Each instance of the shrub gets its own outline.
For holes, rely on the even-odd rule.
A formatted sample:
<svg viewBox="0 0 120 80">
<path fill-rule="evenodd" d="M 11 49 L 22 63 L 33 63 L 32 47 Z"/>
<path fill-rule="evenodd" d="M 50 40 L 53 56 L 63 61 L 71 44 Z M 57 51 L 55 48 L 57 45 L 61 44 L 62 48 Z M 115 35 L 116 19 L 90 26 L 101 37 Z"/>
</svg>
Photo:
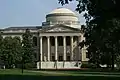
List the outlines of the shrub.
<svg viewBox="0 0 120 80">
<path fill-rule="evenodd" d="M 26 63 L 25 65 L 24 63 L 24 68 L 27 69 L 31 69 L 35 67 L 35 64 L 33 63 Z"/>
<path fill-rule="evenodd" d="M 94 69 L 98 67 L 97 66 L 96 64 L 90 64 L 90 68 Z"/>
<path fill-rule="evenodd" d="M 119 71 L 120 69 L 120 54 L 118 57 L 117 55 L 116 62 L 117 67 L 116 67 Z"/>
<path fill-rule="evenodd" d="M 87 64 L 83 63 L 82 62 L 81 68 L 96 68 L 98 67 L 94 64 L 90 63 L 85 63 Z"/>
<path fill-rule="evenodd" d="M 90 65 L 88 64 L 82 63 L 81 68 L 90 68 Z"/>
</svg>

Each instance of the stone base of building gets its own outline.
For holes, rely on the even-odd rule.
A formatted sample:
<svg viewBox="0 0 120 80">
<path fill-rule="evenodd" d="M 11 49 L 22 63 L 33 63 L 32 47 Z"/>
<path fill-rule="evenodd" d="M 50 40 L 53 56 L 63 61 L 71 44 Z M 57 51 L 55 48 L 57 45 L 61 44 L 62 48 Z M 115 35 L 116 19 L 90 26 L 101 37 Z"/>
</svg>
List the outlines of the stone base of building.
<svg viewBox="0 0 120 80">
<path fill-rule="evenodd" d="M 64 61 L 66 62 L 62 61 L 50 62 L 52 61 L 49 62 L 47 61 L 45 62 L 37 62 L 37 69 L 80 69 L 81 67 L 81 61 Z"/>
</svg>

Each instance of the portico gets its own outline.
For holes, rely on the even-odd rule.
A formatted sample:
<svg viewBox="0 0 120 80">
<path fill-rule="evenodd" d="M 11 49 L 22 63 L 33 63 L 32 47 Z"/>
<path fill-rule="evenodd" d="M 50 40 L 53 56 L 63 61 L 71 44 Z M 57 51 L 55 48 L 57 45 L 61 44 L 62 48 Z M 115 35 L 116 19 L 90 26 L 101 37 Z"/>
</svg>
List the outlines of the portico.
<svg viewBox="0 0 120 80">
<path fill-rule="evenodd" d="M 62 24 L 58 24 L 51 27 L 52 28 L 47 27 L 41 30 L 39 35 L 40 39 L 40 54 L 39 59 L 40 57 L 40 61 L 42 64 L 40 65 L 44 65 L 41 67 L 43 68 L 45 67 L 45 64 L 49 64 L 50 65 L 48 66 L 46 66 L 48 68 L 53 68 L 55 67 L 50 67 L 51 64 L 52 65 L 54 65 L 57 60 L 57 63 L 62 63 L 59 65 L 63 65 L 63 62 L 75 62 L 75 63 L 79 61 L 80 63 L 81 59 L 80 56 L 81 52 L 80 54 L 80 49 L 78 45 L 79 45 L 80 38 L 82 34 L 81 34 L 79 29 L 75 29 L 68 26 L 66 26 Z M 65 68 L 63 67 L 62 67 L 60 68 Z"/>
<path fill-rule="evenodd" d="M 59 57 L 58 48 L 60 48 L 60 47 L 64 49 L 60 49 L 64 51 L 61 51 L 62 53 L 61 57 L 62 55 L 62 60 L 60 61 L 66 61 L 67 54 L 66 56 L 66 54 L 68 50 L 69 50 L 70 54 L 69 57 L 70 55 L 70 60 L 68 61 L 74 61 L 74 56 L 73 58 L 74 52 L 74 47 L 73 43 L 74 45 L 73 39 L 76 37 L 77 37 L 77 41 L 78 43 L 78 39 L 80 36 L 69 36 L 70 38 L 70 44 L 71 45 L 67 46 L 66 41 L 66 37 L 68 36 L 61 36 L 63 40 L 62 43 L 63 41 L 63 45 L 61 46 L 58 45 L 59 41 L 58 43 L 58 37 L 60 36 L 47 36 L 47 45 L 46 50 L 47 48 L 46 54 L 47 52 L 46 58 L 47 56 L 46 60 L 45 59 L 43 53 L 44 55 L 43 50 L 43 46 L 42 48 L 43 44 L 43 37 L 45 36 L 41 36 L 40 39 L 40 59 L 41 61 L 54 61 L 54 60 L 58 61 L 59 59 L 58 60 Z M 55 41 L 55 45 L 53 46 L 52 47 L 54 47 L 54 55 L 51 54 L 51 47 L 50 48 L 51 44 L 50 43 L 51 37 L 54 37 Z M 55 56 L 55 59 L 51 58 L 51 56 Z M 80 60 L 80 58 L 77 58 L 77 60 Z M 70 47 L 69 48 L 67 51 L 67 47 Z M 78 51 L 79 51 L 79 47 L 78 46 Z M 79 44 L 76 45 L 77 47 L 78 45 Z M 77 52 L 79 53 L 81 52 Z"/>
</svg>

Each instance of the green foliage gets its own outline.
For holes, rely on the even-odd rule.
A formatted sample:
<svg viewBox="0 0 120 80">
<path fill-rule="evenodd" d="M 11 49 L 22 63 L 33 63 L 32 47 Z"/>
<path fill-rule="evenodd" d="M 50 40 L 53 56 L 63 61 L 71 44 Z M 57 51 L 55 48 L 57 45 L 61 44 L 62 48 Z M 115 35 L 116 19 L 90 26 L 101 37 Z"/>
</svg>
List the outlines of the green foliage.
<svg viewBox="0 0 120 80">
<path fill-rule="evenodd" d="M 88 64 L 82 63 L 81 68 L 90 68 L 90 65 Z"/>
<path fill-rule="evenodd" d="M 98 68 L 97 65 L 90 63 L 82 63 L 81 68 Z"/>
<path fill-rule="evenodd" d="M 70 3 L 72 1 L 76 1 L 77 2 L 76 9 L 79 13 L 81 13 L 85 11 L 86 11 L 84 14 L 84 16 L 88 22 L 90 22 L 90 18 L 93 17 L 93 22 L 97 24 L 101 24 L 98 22 L 104 22 L 105 20 L 109 20 L 113 18 L 120 18 L 120 14 L 119 16 L 120 12 L 118 11 L 120 6 L 119 4 L 120 4 L 118 1 L 120 0 L 58 0 L 59 3 L 63 5 Z"/>
<path fill-rule="evenodd" d="M 32 63 L 30 62 L 34 63 L 35 59 L 34 54 L 34 50 L 33 45 L 32 36 L 30 32 L 30 30 L 26 29 L 26 31 L 22 36 L 23 38 L 22 43 L 23 47 L 22 45 L 23 53 L 23 57 L 24 63 Z"/>
<path fill-rule="evenodd" d="M 0 61 L 2 56 L 3 50 L 3 38 L 1 34 L 1 31 L 0 34 Z"/>
<path fill-rule="evenodd" d="M 3 49 L 2 58 L 1 58 L 4 62 L 8 68 L 11 68 L 12 65 L 17 63 L 17 62 L 21 61 L 21 54 L 22 48 L 21 44 L 20 39 L 19 37 L 13 37 L 15 38 L 9 37 L 5 37 L 3 40 L 3 46 L 4 44 Z"/>
<path fill-rule="evenodd" d="M 13 66 L 14 65 L 18 67 L 21 67 L 21 62 L 23 61 L 24 64 L 25 62 L 26 68 L 29 67 L 27 68 L 32 68 L 33 65 L 31 64 L 34 64 L 35 59 L 34 54 L 34 50 L 32 40 L 32 36 L 29 30 L 27 29 L 25 33 L 22 35 L 23 39 L 21 42 L 21 39 L 18 37 L 5 37 L 3 40 L 1 33 L 0 34 L 0 61 L 3 61 L 6 66 L 6 68 L 12 68 Z"/>
<path fill-rule="evenodd" d="M 85 27 L 85 35 L 84 35 L 86 38 L 85 42 L 82 42 L 89 48 L 87 48 L 89 56 L 90 62 L 94 63 L 95 64 L 104 64 L 111 65 L 112 63 L 112 70 L 114 67 L 114 62 L 116 58 L 117 55 L 120 55 L 120 47 L 119 49 L 120 43 L 120 38 L 118 34 L 119 34 L 120 30 L 120 12 L 118 11 L 120 6 L 119 0 L 58 0 L 62 5 L 67 4 L 71 1 L 77 1 L 78 3 L 76 9 L 79 13 L 81 13 L 85 11 L 84 16 L 86 20 L 87 27 Z M 92 17 L 93 19 L 90 18 Z"/>
<path fill-rule="evenodd" d="M 88 50 L 87 48 L 89 55 L 90 61 L 94 63 L 97 62 L 99 65 L 99 63 L 104 64 L 111 65 L 111 64 L 113 65 L 117 55 L 120 55 L 119 53 L 120 47 L 119 49 L 120 43 L 119 39 L 120 41 L 119 35 L 116 34 L 119 34 L 120 28 L 120 20 L 118 19 L 113 19 L 111 20 L 105 21 L 107 22 L 103 25 L 105 26 L 94 26 L 94 27 L 91 31 L 90 33 L 90 31 L 86 32 L 86 45 L 89 45 Z M 92 33 L 89 35 L 87 34 Z"/>
<path fill-rule="evenodd" d="M 20 63 L 22 59 L 22 46 L 20 37 L 13 37 L 13 52 L 14 50 L 16 54 L 17 52 L 16 59 L 16 63 Z"/>
<path fill-rule="evenodd" d="M 31 69 L 35 67 L 35 64 L 33 63 L 25 63 L 24 66 L 25 69 Z"/>
</svg>

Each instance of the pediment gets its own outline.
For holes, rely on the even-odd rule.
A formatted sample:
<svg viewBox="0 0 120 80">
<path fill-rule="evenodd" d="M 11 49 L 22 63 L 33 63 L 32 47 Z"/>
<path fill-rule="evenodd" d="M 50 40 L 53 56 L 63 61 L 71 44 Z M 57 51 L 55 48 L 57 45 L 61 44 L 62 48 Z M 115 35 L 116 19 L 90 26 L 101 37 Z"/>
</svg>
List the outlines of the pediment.
<svg viewBox="0 0 120 80">
<path fill-rule="evenodd" d="M 76 32 L 81 30 L 74 28 L 68 26 L 62 25 L 56 25 L 54 26 L 45 28 L 41 31 L 46 32 Z"/>
</svg>

